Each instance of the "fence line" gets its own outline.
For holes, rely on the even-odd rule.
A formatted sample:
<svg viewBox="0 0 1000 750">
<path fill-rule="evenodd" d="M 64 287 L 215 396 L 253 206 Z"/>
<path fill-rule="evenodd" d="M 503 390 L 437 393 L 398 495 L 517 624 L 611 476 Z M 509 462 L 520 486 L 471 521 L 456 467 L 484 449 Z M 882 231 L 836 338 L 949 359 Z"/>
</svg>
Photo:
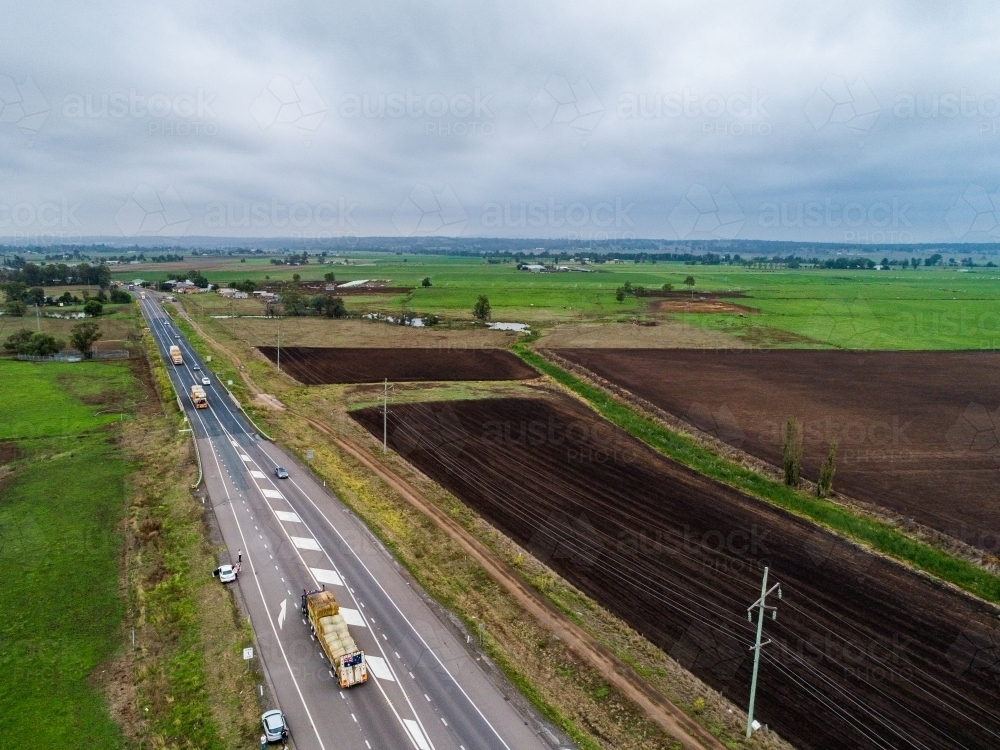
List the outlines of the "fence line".
<svg viewBox="0 0 1000 750">
<path fill-rule="evenodd" d="M 84 356 L 76 350 L 61 352 L 55 354 L 42 356 L 26 354 L 17 354 L 17 359 L 22 361 L 39 362 L 79 362 L 83 360 Z M 90 358 L 98 360 L 121 359 L 126 359 L 130 358 L 130 350 L 120 349 L 114 350 L 93 350 Z"/>
</svg>

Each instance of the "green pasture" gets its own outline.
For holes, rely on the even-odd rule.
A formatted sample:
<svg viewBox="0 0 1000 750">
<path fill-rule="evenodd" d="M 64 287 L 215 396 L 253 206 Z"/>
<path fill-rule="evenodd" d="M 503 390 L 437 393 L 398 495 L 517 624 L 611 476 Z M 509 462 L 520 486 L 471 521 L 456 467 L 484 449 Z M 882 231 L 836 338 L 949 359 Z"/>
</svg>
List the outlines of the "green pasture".
<svg viewBox="0 0 1000 750">
<path fill-rule="evenodd" d="M 124 478 L 130 467 L 103 427 L 133 411 L 140 389 L 124 363 L 39 364 L 0 360 L 0 440 L 13 442 L 18 454 L 5 449 L 6 466 L 0 475 L 0 589 L 9 605 L 0 623 L 0 714 L 5 718 L 0 747 L 115 748 L 124 744 L 98 684 L 110 656 L 120 647 L 123 606 L 119 591 L 120 520 L 124 504 Z"/>
<path fill-rule="evenodd" d="M 779 345 L 874 349 L 991 349 L 1000 347 L 1000 269 L 980 267 L 975 269 L 931 268 L 885 271 L 802 269 L 768 270 L 726 266 L 692 266 L 681 263 L 628 263 L 593 265 L 591 273 L 568 272 L 536 274 L 517 270 L 513 263 L 490 264 L 479 258 L 374 255 L 354 257 L 352 265 L 274 266 L 262 259 L 196 261 L 212 283 L 243 279 L 280 281 L 299 273 L 303 281 L 322 280 L 324 273 L 333 272 L 338 281 L 362 279 L 390 279 L 393 286 L 413 287 L 411 294 L 369 298 L 353 303 L 363 312 L 380 308 L 389 313 L 404 308 L 417 312 L 469 318 L 477 295 L 489 296 L 494 319 L 548 325 L 571 321 L 613 319 L 649 314 L 650 298 L 627 297 L 622 303 L 615 300 L 616 289 L 627 281 L 655 290 L 668 282 L 677 290 L 687 290 L 683 282 L 688 275 L 695 277 L 694 298 L 703 292 L 733 292 L 732 301 L 759 310 L 758 314 L 657 314 L 656 318 L 675 318 L 756 341 L 777 341 Z M 167 276 L 164 270 L 141 273 L 153 281 Z M 431 287 L 420 286 L 424 277 L 431 278 Z M 775 330 L 792 336 L 773 336 Z M 351 310 L 352 298 L 344 299 Z"/>
</svg>

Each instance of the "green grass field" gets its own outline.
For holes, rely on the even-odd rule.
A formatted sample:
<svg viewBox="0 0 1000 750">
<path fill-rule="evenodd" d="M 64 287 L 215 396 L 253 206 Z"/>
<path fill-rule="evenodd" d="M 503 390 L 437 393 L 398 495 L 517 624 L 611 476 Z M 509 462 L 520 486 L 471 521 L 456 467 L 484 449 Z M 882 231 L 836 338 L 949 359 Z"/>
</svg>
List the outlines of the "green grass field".
<svg viewBox="0 0 1000 750">
<path fill-rule="evenodd" d="M 124 742 L 109 713 L 95 671 L 120 647 L 123 604 L 119 594 L 119 556 L 122 540 L 117 528 L 124 509 L 124 478 L 130 467 L 103 427 L 130 412 L 140 391 L 126 363 L 41 364 L 0 361 L 4 397 L 0 404 L 0 440 L 13 442 L 18 452 L 6 474 L 0 474 L 0 581 L 7 607 L 0 624 L 0 711 L 5 729 L 0 734 L 0 747 L 115 748 Z"/>
<path fill-rule="evenodd" d="M 297 272 L 304 281 L 323 279 L 324 273 L 333 272 L 339 281 L 370 278 L 391 279 L 392 285 L 414 287 L 410 294 L 346 302 L 364 312 L 377 308 L 390 313 L 402 309 L 469 319 L 477 295 L 486 294 L 491 301 L 494 319 L 547 326 L 572 321 L 621 319 L 649 312 L 650 298 L 628 297 L 623 303 L 615 300 L 615 290 L 626 281 L 656 289 L 669 282 L 681 290 L 688 274 L 697 280 L 693 292 L 730 291 L 748 295 L 732 300 L 761 311 L 756 315 L 716 314 L 673 315 L 685 322 L 727 332 L 757 342 L 778 341 L 778 345 L 881 349 L 991 349 L 1000 347 L 1000 269 L 980 267 L 962 273 L 952 267 L 888 272 L 806 269 L 792 270 L 763 270 L 724 266 L 690 266 L 679 263 L 608 264 L 592 266 L 594 273 L 533 274 L 516 270 L 512 263 L 489 264 L 477 258 L 377 255 L 357 258 L 355 265 L 274 266 L 263 260 L 214 259 L 193 261 L 214 284 L 240 279 L 287 281 Z M 143 277 L 165 278 L 168 272 L 150 267 Z M 419 286 L 423 277 L 431 278 L 432 287 Z M 794 335 L 785 337 L 770 335 L 774 330 Z M 653 317 L 664 319 L 672 316 L 661 312 Z"/>
</svg>

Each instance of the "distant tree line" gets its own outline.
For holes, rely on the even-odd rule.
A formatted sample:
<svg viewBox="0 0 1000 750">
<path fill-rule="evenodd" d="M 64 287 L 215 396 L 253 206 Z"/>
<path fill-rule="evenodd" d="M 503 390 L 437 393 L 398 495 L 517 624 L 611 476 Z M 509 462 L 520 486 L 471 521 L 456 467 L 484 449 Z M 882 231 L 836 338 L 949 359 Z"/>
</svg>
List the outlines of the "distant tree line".
<svg viewBox="0 0 1000 750">
<path fill-rule="evenodd" d="M 110 286 L 111 274 L 108 266 L 104 264 L 94 265 L 85 262 L 71 267 L 64 263 L 38 265 L 30 262 L 17 267 L 0 269 L 0 282 L 20 282 L 30 286 L 46 286 L 75 284 L 95 286 L 105 289 Z"/>
</svg>

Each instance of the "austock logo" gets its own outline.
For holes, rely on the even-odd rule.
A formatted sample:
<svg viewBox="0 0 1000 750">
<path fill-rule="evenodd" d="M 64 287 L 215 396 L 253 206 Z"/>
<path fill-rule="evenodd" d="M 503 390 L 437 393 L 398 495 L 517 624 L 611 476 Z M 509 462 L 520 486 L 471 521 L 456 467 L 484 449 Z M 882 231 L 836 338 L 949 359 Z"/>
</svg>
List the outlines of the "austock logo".
<svg viewBox="0 0 1000 750">
<path fill-rule="evenodd" d="M 599 542 L 601 535 L 591 523 L 584 512 L 574 517 L 562 511 L 557 510 L 549 513 L 545 520 L 538 524 L 527 546 L 528 551 L 537 559 L 545 565 L 553 561 L 563 561 L 578 570 L 589 569 L 597 563 L 603 550 Z"/>
<path fill-rule="evenodd" d="M 298 84 L 286 76 L 276 75 L 261 92 L 251 105 L 250 112 L 263 131 L 275 125 L 286 124 L 293 126 L 303 137 L 305 146 L 310 145 L 310 137 L 316 133 L 327 112 L 327 107 L 308 77 L 304 77 Z"/>
<path fill-rule="evenodd" d="M 960 239 L 971 233 L 975 235 L 985 234 L 994 239 L 1000 236 L 1000 190 L 994 193 L 989 193 L 980 185 L 970 184 L 961 196 L 949 210 L 945 218 L 946 222 L 956 238 Z"/>
<path fill-rule="evenodd" d="M 483 423 L 482 436 L 483 441 L 491 444 L 524 448 L 538 448 L 544 446 L 565 447 L 567 461 L 580 464 L 593 463 L 605 464 L 611 462 L 625 464 L 634 462 L 635 457 L 634 450 L 627 441 L 620 441 L 614 428 L 601 422 L 588 423 L 582 420 L 563 421 L 551 416 L 546 420 L 522 420 L 518 422 L 491 420 Z"/>
<path fill-rule="evenodd" d="M 747 654 L 736 638 L 720 628 L 714 628 L 706 623 L 696 620 L 676 642 L 670 651 L 670 656 L 683 667 L 696 675 L 709 673 L 724 685 L 729 684 L 741 667 Z"/>
<path fill-rule="evenodd" d="M 977 403 L 970 403 L 949 429 L 946 434 L 946 440 L 954 452 L 960 456 L 975 454 L 987 456 L 1000 462 L 1000 407 L 991 413 L 983 406 Z"/>
<path fill-rule="evenodd" d="M 1000 628 L 991 626 L 984 630 L 965 629 L 951 645 L 946 655 L 949 663 L 956 674 L 962 675 L 969 671 L 991 675 L 1000 687 Z"/>
<path fill-rule="evenodd" d="M 565 77 L 552 75 L 528 105 L 528 111 L 537 128 L 541 130 L 555 124 L 566 124 L 581 136 L 587 136 L 595 130 L 604 112 L 603 105 L 586 78 L 582 77 L 575 84 L 571 84 Z"/>
<path fill-rule="evenodd" d="M 447 462 L 457 458 L 462 453 L 469 436 L 454 410 L 449 405 L 439 409 L 422 404 L 413 407 L 392 431 L 392 440 L 394 448 L 404 457 L 417 450 L 438 454 Z"/>
<path fill-rule="evenodd" d="M 710 529 L 703 532 L 684 525 L 682 532 L 664 529 L 640 530 L 622 530 L 617 537 L 617 550 L 620 555 L 634 559 L 642 557 L 675 557 L 683 555 L 698 562 L 708 570 L 733 574 L 740 574 L 746 571 L 758 571 L 769 565 L 770 532 L 755 525 L 748 529 Z"/>
<path fill-rule="evenodd" d="M 23 83 L 17 84 L 13 78 L 0 74 L 0 123 L 14 124 L 27 136 L 31 137 L 37 135 L 52 108 L 31 77 L 26 77 Z"/>
<path fill-rule="evenodd" d="M 402 236 L 416 236 L 437 235 L 455 237 L 461 235 L 470 217 L 449 185 L 437 193 L 427 185 L 417 184 L 410 192 L 393 214 L 391 220 L 393 225 Z"/>
<path fill-rule="evenodd" d="M 733 413 L 725 403 L 714 410 L 707 405 L 695 402 L 688 409 L 682 418 L 693 426 L 705 433 L 721 441 L 738 448 L 742 446 L 746 436 Z"/>
<path fill-rule="evenodd" d="M 152 235 L 167 237 L 180 237 L 185 233 L 192 218 L 188 210 L 173 186 L 169 186 L 161 193 L 151 186 L 144 184 L 139 184 L 115 215 L 115 223 L 125 236 Z"/>
<path fill-rule="evenodd" d="M 863 299 L 827 298 L 819 307 L 812 317 L 810 327 L 815 332 L 812 337 L 824 342 L 836 344 L 848 348 L 872 348 L 878 337 L 882 335 L 880 317 L 875 315 L 870 305 Z"/>
<path fill-rule="evenodd" d="M 824 530 L 816 529 L 806 540 L 804 544 L 806 553 L 817 567 L 829 565 L 839 570 L 848 571 L 856 575 L 859 580 L 863 580 L 876 559 L 874 555 L 860 548 L 855 547 Z"/>
<path fill-rule="evenodd" d="M 727 187 L 723 185 L 717 192 L 713 193 L 705 186 L 696 184 L 691 187 L 677 206 L 673 208 L 668 217 L 668 221 L 680 238 L 696 237 L 706 237 L 722 239 L 734 239 L 744 224 L 746 217 Z"/>
<path fill-rule="evenodd" d="M 807 117 L 815 129 L 819 130 L 830 124 L 842 124 L 858 135 L 869 133 L 881 111 L 881 107 L 871 90 L 863 79 L 858 78 L 850 84 L 843 77 L 830 75 L 807 101 L 804 110 Z"/>
</svg>

